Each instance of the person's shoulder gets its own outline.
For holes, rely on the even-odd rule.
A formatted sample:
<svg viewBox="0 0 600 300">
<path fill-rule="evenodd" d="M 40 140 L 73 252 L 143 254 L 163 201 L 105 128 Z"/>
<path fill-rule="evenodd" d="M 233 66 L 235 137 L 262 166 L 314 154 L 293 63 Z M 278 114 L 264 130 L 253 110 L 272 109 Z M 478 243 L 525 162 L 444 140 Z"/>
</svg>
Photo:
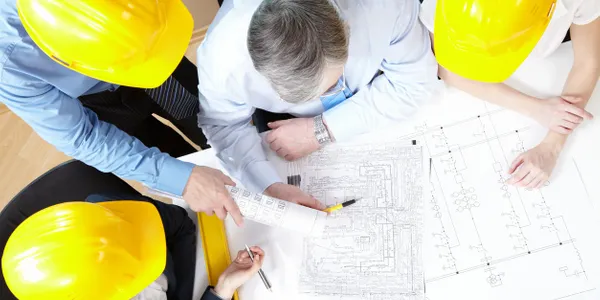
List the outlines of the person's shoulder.
<svg viewBox="0 0 600 300">
<path fill-rule="evenodd" d="M 197 49 L 196 63 L 199 71 L 200 85 L 203 85 L 202 78 L 209 79 L 214 84 L 220 82 L 225 82 L 233 76 L 239 76 L 254 70 L 247 46 L 247 34 L 251 18 L 259 3 L 255 1 L 239 2 L 234 1 L 221 9 L 208 29 L 204 40 Z"/>
<path fill-rule="evenodd" d="M 0 83 L 4 85 L 29 87 L 36 86 L 45 86 L 45 82 L 39 78 L 33 75 L 36 68 L 40 68 L 44 61 L 48 59 L 46 55 L 39 50 L 26 32 L 20 21 L 14 5 L 15 0 L 0 0 L 4 5 L 0 10 L 0 16 L 3 20 L 0 24 Z"/>
<path fill-rule="evenodd" d="M 333 1 L 341 11 L 362 14 L 378 14 L 385 17 L 390 16 L 398 16 L 406 14 L 411 14 L 414 8 L 420 5 L 420 0 L 381 0 L 377 1 L 367 0 L 335 0 Z"/>
<path fill-rule="evenodd" d="M 0 84 L 7 86 L 20 87 L 24 89 L 35 89 L 42 88 L 46 89 L 48 85 L 47 78 L 53 76 L 65 76 L 59 70 L 59 68 L 54 68 L 55 63 L 44 53 L 32 43 L 34 42 L 29 43 L 18 37 L 4 37 L 0 42 Z"/>
<path fill-rule="evenodd" d="M 0 43 L 0 84 L 3 88 L 21 92 L 32 91 L 43 89 L 47 89 L 48 83 L 40 77 L 35 75 L 35 68 L 39 67 L 41 61 L 37 59 L 39 54 L 32 51 L 28 45 L 16 40 L 8 39 L 3 39 Z"/>
<path fill-rule="evenodd" d="M 415 20 L 418 16 L 419 6 L 419 0 L 382 0 L 378 1 L 364 0 L 335 0 L 334 2 L 338 7 L 344 19 L 351 24 L 356 23 L 365 29 L 371 27 L 384 31 L 387 29 L 393 29 L 398 26 L 398 22 L 404 23 L 408 23 Z"/>
</svg>

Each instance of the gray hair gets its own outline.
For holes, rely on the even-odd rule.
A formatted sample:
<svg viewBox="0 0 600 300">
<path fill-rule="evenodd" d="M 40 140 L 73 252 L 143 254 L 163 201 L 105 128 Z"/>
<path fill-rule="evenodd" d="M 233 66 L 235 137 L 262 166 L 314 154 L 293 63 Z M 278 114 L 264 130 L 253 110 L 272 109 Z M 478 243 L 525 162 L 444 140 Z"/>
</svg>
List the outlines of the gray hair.
<svg viewBox="0 0 600 300">
<path fill-rule="evenodd" d="M 287 102 L 296 103 L 304 102 L 319 97 L 320 90 L 325 68 L 329 66 L 343 65 L 348 57 L 348 31 L 345 23 L 340 16 L 332 3 L 328 0 L 264 0 L 252 17 L 248 33 L 247 44 L 249 52 L 255 68 L 268 79 L 279 96 Z"/>
</svg>

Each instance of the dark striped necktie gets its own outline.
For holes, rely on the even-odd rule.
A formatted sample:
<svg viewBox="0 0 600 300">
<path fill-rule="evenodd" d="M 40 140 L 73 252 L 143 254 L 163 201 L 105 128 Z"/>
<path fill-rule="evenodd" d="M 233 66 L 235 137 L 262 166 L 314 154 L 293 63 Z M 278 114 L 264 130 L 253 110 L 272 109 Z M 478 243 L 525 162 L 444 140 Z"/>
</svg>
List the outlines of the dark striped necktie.
<svg viewBox="0 0 600 300">
<path fill-rule="evenodd" d="M 158 105 L 175 119 L 178 120 L 184 119 L 197 114 L 199 111 L 199 101 L 197 96 L 191 93 L 172 76 L 170 76 L 165 83 L 158 87 L 153 89 L 146 89 L 146 92 Z"/>
</svg>

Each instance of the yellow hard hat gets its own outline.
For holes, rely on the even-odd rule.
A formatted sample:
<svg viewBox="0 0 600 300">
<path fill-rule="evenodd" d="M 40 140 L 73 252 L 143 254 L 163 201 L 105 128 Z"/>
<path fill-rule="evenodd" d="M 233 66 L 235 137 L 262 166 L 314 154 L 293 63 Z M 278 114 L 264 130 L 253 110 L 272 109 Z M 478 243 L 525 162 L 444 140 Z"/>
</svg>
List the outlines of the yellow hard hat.
<svg viewBox="0 0 600 300">
<path fill-rule="evenodd" d="M 84 0 L 68 1 L 46 0 L 17 0 L 17 6 L 20 18 L 27 32 L 38 47 L 54 60 L 77 72 L 99 80 L 120 85 L 144 88 L 153 88 L 162 84 L 173 72 L 182 58 L 188 46 L 193 28 L 193 20 L 189 12 L 181 0 Z"/>
<path fill-rule="evenodd" d="M 434 45 L 437 59 L 440 65 L 452 72 L 468 79 L 485 82 L 501 82 L 507 79 L 529 55 L 544 33 L 551 19 L 557 0 L 438 0 L 436 9 L 434 25 Z"/>
<path fill-rule="evenodd" d="M 18 299 L 84 299 L 89 300 L 130 299 L 147 287 L 160 276 L 166 266 L 166 243 L 164 230 L 160 216 L 156 208 L 151 203 L 136 201 L 114 201 L 96 204 L 84 202 L 70 202 L 55 205 L 37 212 L 20 224 L 8 239 L 2 258 L 2 270 L 8 287 Z"/>
</svg>

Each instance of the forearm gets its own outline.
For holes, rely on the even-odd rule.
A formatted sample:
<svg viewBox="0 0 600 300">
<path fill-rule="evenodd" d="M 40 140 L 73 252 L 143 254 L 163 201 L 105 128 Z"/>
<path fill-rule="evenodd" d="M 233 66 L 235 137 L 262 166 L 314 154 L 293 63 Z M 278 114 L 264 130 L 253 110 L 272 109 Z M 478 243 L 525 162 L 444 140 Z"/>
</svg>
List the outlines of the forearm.
<svg viewBox="0 0 600 300">
<path fill-rule="evenodd" d="M 156 148 L 148 148 L 140 141 L 117 128 L 111 124 L 100 121 L 93 112 L 88 112 L 88 116 L 80 127 L 76 126 L 65 136 L 49 134 L 44 130 L 38 131 L 42 136 L 64 153 L 73 157 L 104 172 L 110 172 L 126 179 L 136 180 L 144 183 L 151 187 L 159 189 L 177 195 L 181 195 L 192 170 L 193 164 L 179 161 Z"/>
<path fill-rule="evenodd" d="M 574 63 L 563 89 L 563 95 L 580 97 L 583 100 L 575 104 L 582 108 L 586 106 L 593 91 L 598 81 L 600 74 L 600 17 L 595 20 L 585 25 L 579 25 L 573 24 L 571 27 L 571 34 L 574 56 Z"/>
<path fill-rule="evenodd" d="M 230 125 L 208 125 L 216 123 L 205 118 L 201 118 L 202 126 L 211 146 L 216 150 L 218 158 L 222 161 L 223 165 L 231 175 L 241 181 L 246 188 L 254 192 L 258 192 L 262 193 L 267 187 L 276 182 L 282 181 L 273 165 L 268 161 L 265 153 L 262 147 L 262 141 L 255 128 L 249 124 L 249 121 Z"/>
<path fill-rule="evenodd" d="M 83 107 L 77 99 L 70 98 L 53 87 L 44 86 L 33 90 L 24 90 L 18 87 L 6 85 L 0 88 L 0 98 L 4 98 L 8 107 L 26 122 L 45 140 L 61 151 L 101 171 L 114 173 L 118 176 L 143 182 L 151 186 L 177 195 L 181 194 L 194 165 L 179 161 L 155 148 L 148 148 L 140 141 L 111 124 L 101 121 L 93 111 Z"/>
<path fill-rule="evenodd" d="M 574 65 L 570 72 L 562 93 L 563 96 L 574 96 L 579 98 L 582 100 L 573 104 L 584 109 L 590 98 L 597 83 L 600 72 L 599 73 L 600 68 L 593 64 L 582 64 L 584 63 Z M 551 143 L 561 150 L 566 142 L 569 135 L 561 134 L 550 130 L 542 142 Z"/>
<path fill-rule="evenodd" d="M 440 66 L 439 67 L 439 75 L 445 82 L 473 96 L 488 102 L 520 113 L 526 116 L 530 117 L 535 110 L 536 104 L 539 99 L 527 95 L 503 83 L 488 83 L 475 81 L 462 77 L 447 70 Z"/>
<path fill-rule="evenodd" d="M 363 88 L 350 98 L 339 105 L 323 113 L 323 121 L 333 140 L 342 142 L 361 134 L 383 127 L 388 124 L 405 120 L 411 117 L 418 109 L 420 105 L 430 98 L 432 86 L 425 82 L 391 83 L 388 75 L 384 74 L 374 79 L 370 85 Z"/>
<path fill-rule="evenodd" d="M 581 108 L 585 108 L 598 82 L 600 75 L 600 20 L 597 19 L 591 23 L 584 25 L 573 25 L 571 28 L 571 34 L 573 42 L 574 54 L 574 64 L 570 71 L 562 92 L 562 96 L 572 96 L 581 99 L 573 104 Z M 543 141 L 553 143 L 562 149 L 569 135 L 566 135 L 550 132 Z"/>
<path fill-rule="evenodd" d="M 581 62 L 576 62 L 570 72 L 562 92 L 562 96 L 573 96 L 581 98 L 581 101 L 573 104 L 581 108 L 585 108 L 597 84 L 600 73 L 600 69 L 597 63 L 591 62 L 587 63 Z"/>
</svg>

